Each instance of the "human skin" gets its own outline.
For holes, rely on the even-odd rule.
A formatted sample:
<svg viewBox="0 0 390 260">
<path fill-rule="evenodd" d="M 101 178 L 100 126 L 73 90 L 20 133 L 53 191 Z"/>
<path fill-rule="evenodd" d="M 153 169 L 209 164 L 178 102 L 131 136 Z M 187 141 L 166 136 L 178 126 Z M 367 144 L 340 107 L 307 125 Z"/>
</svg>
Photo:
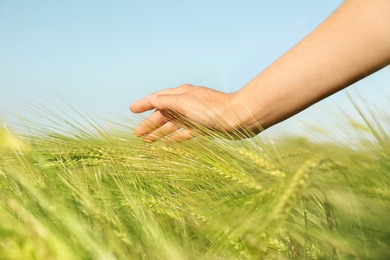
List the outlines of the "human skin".
<svg viewBox="0 0 390 260">
<path fill-rule="evenodd" d="M 390 0 L 347 0 L 330 16 L 310 34 L 239 90 L 233 93 L 225 93 L 203 87 L 194 86 L 187 84 L 177 87 L 156 92 L 132 104 L 129 109 L 135 113 L 139 113 L 154 109 L 155 111 L 138 126 L 134 132 L 136 136 L 143 137 L 145 142 L 152 142 L 164 138 L 178 142 L 191 138 L 203 131 L 199 129 L 209 129 L 229 133 L 249 129 L 255 134 L 290 117 L 317 102 L 390 64 Z M 193 124 L 187 124 L 182 122 L 193 122 Z M 172 117 L 172 111 L 177 115 Z M 251 136 L 243 134 L 241 137 Z"/>
</svg>

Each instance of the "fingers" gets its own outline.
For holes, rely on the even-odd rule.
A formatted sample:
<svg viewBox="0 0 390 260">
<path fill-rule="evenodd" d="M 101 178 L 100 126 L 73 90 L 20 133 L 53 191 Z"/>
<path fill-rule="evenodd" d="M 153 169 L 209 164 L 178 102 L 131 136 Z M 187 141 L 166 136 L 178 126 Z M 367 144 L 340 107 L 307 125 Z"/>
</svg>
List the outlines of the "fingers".
<svg viewBox="0 0 390 260">
<path fill-rule="evenodd" d="M 198 108 L 200 108 L 198 103 L 203 101 L 203 95 L 196 95 L 198 92 L 193 92 L 194 88 L 204 94 L 204 89 L 208 90 L 206 97 L 210 96 L 209 90 L 203 87 L 196 87 L 186 84 L 176 88 L 163 90 L 152 94 L 140 100 L 135 102 L 130 106 L 130 110 L 135 113 L 140 113 L 149 110 L 156 109 L 156 111 L 146 119 L 135 129 L 134 134 L 137 136 L 143 136 L 144 142 L 153 142 L 165 137 L 167 142 L 181 142 L 193 138 L 197 133 L 187 122 L 197 121 L 199 114 Z M 185 124 L 188 128 L 184 129 L 180 129 Z"/>
<path fill-rule="evenodd" d="M 151 108 L 156 108 L 157 110 L 151 115 L 147 118 L 135 129 L 134 134 L 137 136 L 142 136 L 151 132 L 155 129 L 158 128 L 167 122 L 169 117 L 169 112 L 172 115 L 186 111 L 185 106 L 178 104 L 177 95 L 159 95 L 157 96 L 151 96 L 148 101 Z M 166 111 L 164 116 L 163 111 Z"/>
<path fill-rule="evenodd" d="M 188 128 L 185 129 L 177 131 L 170 135 L 166 138 L 165 142 L 170 143 L 177 143 L 185 141 L 190 139 L 196 136 L 197 134 L 197 132 L 195 130 Z"/>
<path fill-rule="evenodd" d="M 146 135 L 150 133 L 157 128 L 158 128 L 163 125 L 168 121 L 168 118 L 162 114 L 160 110 L 157 110 L 154 112 L 147 118 L 134 130 L 134 134 L 139 137 L 142 136 Z"/>
<path fill-rule="evenodd" d="M 162 138 L 169 135 L 167 139 L 168 142 L 179 142 L 190 139 L 195 136 L 195 130 L 186 129 L 180 130 L 182 131 L 174 132 L 181 128 L 175 121 L 171 120 L 163 114 L 160 110 L 156 110 L 155 112 L 146 119 L 134 130 L 134 134 L 139 137 L 144 136 L 144 142 L 153 142 Z"/>
<path fill-rule="evenodd" d="M 160 127 L 153 131 L 149 134 L 144 137 L 144 141 L 149 143 L 160 139 L 168 135 L 173 133 L 179 129 L 181 128 L 173 121 L 168 121 Z"/>
</svg>

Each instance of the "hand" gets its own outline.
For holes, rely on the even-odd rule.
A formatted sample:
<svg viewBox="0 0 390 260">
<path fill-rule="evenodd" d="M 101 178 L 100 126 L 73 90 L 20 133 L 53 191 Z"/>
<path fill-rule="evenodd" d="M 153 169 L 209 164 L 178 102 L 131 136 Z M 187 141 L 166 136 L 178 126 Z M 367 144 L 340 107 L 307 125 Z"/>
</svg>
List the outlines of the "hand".
<svg viewBox="0 0 390 260">
<path fill-rule="evenodd" d="M 169 140 L 180 141 L 188 139 L 200 133 L 211 133 L 210 130 L 217 131 L 238 138 L 248 137 L 261 131 L 260 124 L 264 129 L 274 125 L 303 110 L 322 99 L 342 89 L 376 71 L 390 64 L 390 35 L 388 29 L 390 22 L 390 1 L 386 0 L 379 1 L 345 1 L 337 11 L 327 19 L 316 29 L 237 92 L 228 94 L 202 87 L 183 85 L 177 88 L 164 90 L 148 96 L 132 104 L 130 110 L 137 113 L 155 109 L 153 113 L 135 129 L 136 136 L 144 136 L 145 142 L 151 142 L 165 137 Z"/>
<path fill-rule="evenodd" d="M 130 106 L 130 110 L 135 113 L 139 113 L 154 109 L 156 110 L 136 128 L 134 132 L 136 136 L 143 136 L 145 142 L 153 142 L 164 137 L 169 141 L 180 142 L 191 138 L 199 134 L 212 130 L 220 132 L 226 135 L 234 135 L 235 138 L 242 138 L 255 135 L 250 131 L 245 131 L 246 135 L 238 132 L 244 130 L 242 116 L 248 114 L 243 107 L 236 104 L 234 93 L 229 94 L 203 87 L 199 87 L 186 84 L 176 88 L 166 89 L 152 94 L 134 103 Z"/>
</svg>

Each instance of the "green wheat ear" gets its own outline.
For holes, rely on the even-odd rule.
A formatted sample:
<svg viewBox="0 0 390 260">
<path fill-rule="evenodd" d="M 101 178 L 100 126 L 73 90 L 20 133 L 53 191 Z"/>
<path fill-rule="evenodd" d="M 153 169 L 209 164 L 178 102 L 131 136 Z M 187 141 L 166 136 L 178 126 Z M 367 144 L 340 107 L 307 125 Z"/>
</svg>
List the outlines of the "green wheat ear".
<svg viewBox="0 0 390 260">
<path fill-rule="evenodd" d="M 324 161 L 324 157 L 321 155 L 316 155 L 305 161 L 290 177 L 285 179 L 284 183 L 281 183 L 277 193 L 274 192 L 274 198 L 271 205 L 269 206 L 270 208 L 265 217 L 256 229 L 260 232 L 267 230 L 267 234 L 271 234 L 279 229 L 278 228 L 290 213 L 291 209 L 294 207 L 296 202 L 307 185 L 309 180 Z"/>
<path fill-rule="evenodd" d="M 254 152 L 249 149 L 241 148 L 237 148 L 236 151 L 241 155 L 248 159 L 251 163 L 256 165 L 260 171 L 267 173 L 275 177 L 279 178 L 283 178 L 286 176 L 285 172 L 284 172 L 280 170 L 273 164 L 272 164 L 266 160 L 262 157 L 261 157 L 259 153 Z"/>
</svg>

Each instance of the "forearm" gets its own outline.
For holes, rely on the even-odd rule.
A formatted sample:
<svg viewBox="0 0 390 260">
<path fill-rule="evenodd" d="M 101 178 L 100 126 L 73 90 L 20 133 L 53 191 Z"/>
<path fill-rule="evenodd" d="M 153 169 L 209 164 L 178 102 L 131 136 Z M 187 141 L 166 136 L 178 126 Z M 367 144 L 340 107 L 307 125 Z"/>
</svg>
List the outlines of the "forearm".
<svg viewBox="0 0 390 260">
<path fill-rule="evenodd" d="M 245 110 L 249 111 L 259 124 L 266 128 L 273 125 L 306 108 L 316 102 L 342 89 L 389 64 L 390 60 L 390 0 L 351 0 L 346 2 L 322 24 L 298 44 L 261 73 L 235 94 L 235 99 L 241 106 L 245 106 Z M 246 123 L 251 124 L 249 117 L 243 116 Z"/>
</svg>

